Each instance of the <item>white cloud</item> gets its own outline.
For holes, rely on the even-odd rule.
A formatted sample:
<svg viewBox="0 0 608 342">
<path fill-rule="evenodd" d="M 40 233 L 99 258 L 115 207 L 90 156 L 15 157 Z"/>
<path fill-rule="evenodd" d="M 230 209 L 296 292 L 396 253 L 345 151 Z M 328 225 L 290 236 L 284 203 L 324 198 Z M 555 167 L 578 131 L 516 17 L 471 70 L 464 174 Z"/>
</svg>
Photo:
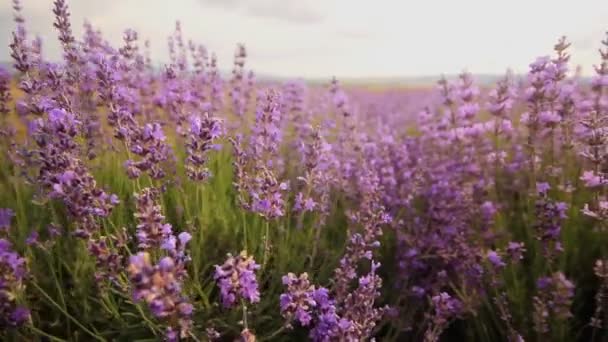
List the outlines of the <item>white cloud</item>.
<svg viewBox="0 0 608 342">
<path fill-rule="evenodd" d="M 228 11 L 238 11 L 256 17 L 267 19 L 274 19 L 294 23 L 303 23 L 308 24 L 321 22 L 324 18 L 324 14 L 323 4 L 331 2 L 331 0 L 316 3 L 311 6 L 310 2 L 302 1 L 266 0 L 199 0 L 202 6 L 208 6 L 221 8 Z"/>
<path fill-rule="evenodd" d="M 465 68 L 477 73 L 499 73 L 510 67 L 519 72 L 525 72 L 529 63 L 538 55 L 550 54 L 552 46 L 558 37 L 565 34 L 573 39 L 572 62 L 583 64 L 587 73 L 598 59 L 596 51 L 608 25 L 605 20 L 608 15 L 608 3 L 604 0 L 580 0 L 575 3 L 565 0 L 513 0 L 508 2 L 496 0 L 429 0 L 425 1 L 381 0 L 372 2 L 364 0 L 183 0 L 170 2 L 159 0 L 108 0 L 104 1 L 72 0 L 70 4 L 75 34 L 79 35 L 85 17 L 101 29 L 111 42 L 119 45 L 124 28 L 135 28 L 142 38 L 151 39 L 153 56 L 160 61 L 167 59 L 166 39 L 173 29 L 175 20 L 181 20 L 185 36 L 208 46 L 210 50 L 217 52 L 222 66 L 229 69 L 236 42 L 246 42 L 250 55 L 247 64 L 259 73 L 287 76 L 328 77 L 431 75 L 457 72 Z M 30 31 L 40 34 L 45 41 L 46 55 L 57 58 L 60 54 L 55 31 L 52 26 L 52 0 L 22 0 Z M 8 43 L 13 25 L 9 1 L 3 1 L 0 6 L 0 60 L 8 59 Z"/>
</svg>

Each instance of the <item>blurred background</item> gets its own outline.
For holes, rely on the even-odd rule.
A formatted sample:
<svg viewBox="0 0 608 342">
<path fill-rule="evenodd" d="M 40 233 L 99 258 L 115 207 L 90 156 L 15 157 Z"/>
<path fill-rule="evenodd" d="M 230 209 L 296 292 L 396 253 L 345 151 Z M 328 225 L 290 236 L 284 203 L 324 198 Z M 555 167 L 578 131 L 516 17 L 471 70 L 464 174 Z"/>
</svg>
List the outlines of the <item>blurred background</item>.
<svg viewBox="0 0 608 342">
<path fill-rule="evenodd" d="M 424 1 L 382 0 L 373 2 L 354 0 L 188 0 L 172 1 L 150 0 L 99 1 L 75 0 L 70 2 L 74 32 L 77 37 L 81 35 L 83 22 L 88 19 L 113 44 L 118 44 L 125 29 L 132 28 L 139 32 L 141 39 L 150 39 L 153 60 L 159 64 L 168 61 L 167 38 L 173 31 L 176 19 L 181 21 L 185 36 L 217 53 L 221 68 L 229 71 L 236 43 L 244 43 L 248 48 L 248 63 L 259 75 L 269 77 L 299 77 L 325 79 L 333 75 L 341 79 L 393 80 L 409 79 L 413 82 L 434 82 L 440 74 L 456 74 L 465 69 L 479 76 L 503 74 L 508 67 L 519 73 L 526 73 L 528 64 L 537 56 L 546 54 L 560 35 L 567 35 L 571 43 L 572 65 L 584 65 L 582 72 L 589 76 L 593 71 L 590 66 L 597 60 L 597 49 L 605 28 L 608 15 L 608 1 L 600 0 L 567 1 L 563 0 L 508 1 L 480 0 L 445 1 L 436 0 Z M 24 12 L 30 32 L 42 36 L 45 53 L 49 59 L 59 59 L 60 49 L 52 23 L 52 0 L 23 0 Z M 0 3 L 0 62 L 9 61 L 8 43 L 14 26 L 10 0 Z"/>
</svg>

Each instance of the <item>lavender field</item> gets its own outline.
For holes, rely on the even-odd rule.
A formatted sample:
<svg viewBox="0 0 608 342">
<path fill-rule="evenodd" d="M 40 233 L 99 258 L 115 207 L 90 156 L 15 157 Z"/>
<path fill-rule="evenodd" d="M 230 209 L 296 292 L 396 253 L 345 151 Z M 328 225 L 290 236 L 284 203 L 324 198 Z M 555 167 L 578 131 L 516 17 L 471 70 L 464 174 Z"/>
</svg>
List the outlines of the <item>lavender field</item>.
<svg viewBox="0 0 608 342">
<path fill-rule="evenodd" d="M 55 0 L 49 13 L 63 53 L 60 62 L 45 57 L 45 42 L 31 33 L 20 0 L 12 0 L 14 20 L 8 52 L 12 64 L 0 73 L 0 341 L 511 341 L 608 341 L 608 35 L 595 37 L 599 48 L 591 75 L 581 75 L 571 61 L 571 44 L 566 37 L 546 42 L 546 55 L 530 61 L 526 74 L 507 72 L 502 79 L 487 85 L 466 70 L 456 77 L 439 78 L 432 87 L 372 86 L 343 82 L 329 75 L 322 84 L 297 78 L 297 69 L 290 81 L 257 78 L 244 45 L 236 44 L 233 61 L 219 60 L 213 51 L 187 37 L 179 21 L 169 35 L 169 63 L 155 64 L 150 43 L 133 30 L 125 29 L 121 45 L 109 43 L 93 21 L 85 23 L 82 36 L 76 36 L 67 1 Z"/>
</svg>

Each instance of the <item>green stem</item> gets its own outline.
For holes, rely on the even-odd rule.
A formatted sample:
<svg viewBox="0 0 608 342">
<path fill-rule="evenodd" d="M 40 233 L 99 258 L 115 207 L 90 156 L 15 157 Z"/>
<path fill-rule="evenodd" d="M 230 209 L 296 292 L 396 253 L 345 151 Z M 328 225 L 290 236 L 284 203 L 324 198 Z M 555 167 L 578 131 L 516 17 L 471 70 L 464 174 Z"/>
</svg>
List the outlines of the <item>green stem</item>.
<svg viewBox="0 0 608 342">
<path fill-rule="evenodd" d="M 241 210 L 242 225 L 243 233 L 243 247 L 246 252 L 248 249 L 248 244 L 247 227 L 246 216 L 244 210 Z"/>
<path fill-rule="evenodd" d="M 285 325 L 283 325 L 268 336 L 267 337 L 259 338 L 260 342 L 264 341 L 268 341 L 272 340 L 276 337 L 282 333 L 287 329 Z"/>
<path fill-rule="evenodd" d="M 245 330 L 248 330 L 248 325 L 247 310 L 247 306 L 244 301 L 242 301 L 243 321 L 243 326 Z"/>
<path fill-rule="evenodd" d="M 39 329 L 32 325 L 27 327 L 33 332 L 39 335 L 41 335 L 53 341 L 62 342 L 66 342 L 67 340 L 51 335 Z"/>
<path fill-rule="evenodd" d="M 53 276 L 54 282 L 58 292 L 60 301 L 63 306 L 64 310 L 68 311 L 67 310 L 67 307 L 64 295 L 63 295 L 61 283 L 58 278 L 57 276 L 57 272 L 51 272 Z M 67 323 L 68 331 L 70 331 L 71 330 L 69 320 Z M 50 268 L 52 266 L 49 260 Z"/>
<path fill-rule="evenodd" d="M 95 339 L 99 341 L 107 341 L 103 338 L 98 336 L 86 327 L 71 315 L 65 310 L 46 293 L 36 282 L 30 282 L 44 297 L 68 318 L 71 320 L 79 327 L 88 334 Z"/>
<path fill-rule="evenodd" d="M 269 221 L 265 218 L 265 225 L 264 244 L 264 249 L 263 258 L 262 269 L 265 269 L 266 265 L 268 261 L 269 243 L 270 238 L 269 237 L 269 225 L 270 225 Z"/>
</svg>

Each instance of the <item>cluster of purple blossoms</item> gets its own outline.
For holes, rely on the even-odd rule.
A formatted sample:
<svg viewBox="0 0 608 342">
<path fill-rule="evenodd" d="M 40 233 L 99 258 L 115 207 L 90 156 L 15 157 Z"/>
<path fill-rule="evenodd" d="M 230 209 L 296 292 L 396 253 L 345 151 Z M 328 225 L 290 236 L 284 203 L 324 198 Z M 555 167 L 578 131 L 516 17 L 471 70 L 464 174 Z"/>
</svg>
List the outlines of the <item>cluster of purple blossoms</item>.
<svg viewBox="0 0 608 342">
<path fill-rule="evenodd" d="M 60 73 L 56 64 L 42 62 L 40 54 L 40 40 L 37 39 L 29 43 L 24 23 L 25 22 L 21 12 L 22 8 L 19 1 L 13 1 L 14 17 L 16 25 L 16 30 L 12 32 L 12 41 L 10 45 L 11 55 L 14 61 L 14 66 L 20 73 L 18 79 L 19 88 L 25 93 L 24 97 L 16 101 L 16 110 L 19 115 L 23 117 L 31 113 L 39 115 L 56 105 L 53 94 L 54 90 L 60 89 L 58 86 L 60 82 Z"/>
<path fill-rule="evenodd" d="M 74 50 L 75 39 L 72 33 L 70 19 L 69 20 L 70 15 L 69 11 L 68 6 L 65 0 L 54 0 L 54 6 L 53 11 L 56 20 L 54 26 L 59 32 L 59 39 L 64 48 L 66 54 L 65 59 L 68 63 L 72 63 L 76 62 L 77 56 L 72 55 L 76 52 Z"/>
<path fill-rule="evenodd" d="M 176 262 L 176 274 L 180 280 L 186 277 L 187 275 L 186 265 L 191 261 L 191 257 L 186 250 L 187 245 L 192 238 L 191 234 L 187 232 L 181 232 L 176 237 L 173 235 L 169 236 L 163 243 L 160 247 Z"/>
<path fill-rule="evenodd" d="M 139 177 L 143 172 L 147 172 L 153 179 L 160 179 L 165 176 L 165 172 L 161 164 L 169 159 L 170 152 L 170 148 L 166 142 L 166 137 L 159 123 L 152 124 L 146 124 L 142 127 L 138 127 L 130 132 L 129 137 L 129 148 L 132 153 L 141 157 L 139 160 L 128 160 L 125 164 L 129 177 L 134 179 Z"/>
<path fill-rule="evenodd" d="M 479 94 L 479 89 L 475 84 L 472 75 L 468 72 L 462 72 L 459 76 L 455 94 L 459 100 L 458 107 L 456 110 L 457 115 L 460 119 L 469 124 L 471 123 L 480 110 L 480 106 L 477 102 L 477 97 Z"/>
<path fill-rule="evenodd" d="M 12 79 L 11 75 L 5 68 L 0 66 L 0 143 L 3 144 L 7 151 L 5 152 L 14 163 L 16 160 L 13 156 L 16 149 L 14 138 L 16 131 L 15 127 L 11 125 L 8 116 L 11 111 L 10 106 L 10 102 L 12 98 L 10 90 L 11 79 Z"/>
<path fill-rule="evenodd" d="M 448 317 L 428 326 L 427 333 L 430 340 L 436 340 L 451 320 L 477 311 L 492 294 L 487 291 L 487 281 L 500 278 L 498 274 L 508 262 L 502 251 L 496 248 L 501 232 L 495 221 L 496 214 L 500 211 L 502 202 L 493 197 L 495 176 L 494 169 L 499 173 L 505 164 L 496 162 L 495 169 L 489 165 L 488 155 L 495 153 L 497 158 L 506 158 L 508 151 L 501 151 L 490 143 L 491 134 L 495 121 L 482 122 L 476 117 L 480 110 L 478 97 L 479 93 L 469 73 L 462 73 L 456 81 L 441 80 L 440 85 L 441 106 L 436 109 L 431 106 L 425 106 L 419 119 L 423 136 L 404 139 L 393 135 L 392 140 L 404 145 L 401 158 L 387 159 L 381 163 L 388 188 L 397 188 L 401 201 L 385 201 L 389 212 L 396 214 L 392 224 L 397 229 L 397 259 L 400 275 L 396 285 L 410 301 L 419 305 L 421 311 L 434 311 L 432 297 L 439 308 L 443 302 L 451 303 L 445 296 L 461 304 L 453 305 L 454 309 L 439 310 L 439 318 Z M 509 95 L 504 84 L 491 100 L 498 120 L 508 119 Z M 409 318 L 404 318 L 407 324 L 416 324 Z"/>
<path fill-rule="evenodd" d="M 217 62 L 217 58 L 214 52 L 211 56 L 210 64 L 208 69 L 209 89 L 209 96 L 211 104 L 211 109 L 213 113 L 218 113 L 223 104 L 223 84 L 219 69 Z"/>
<path fill-rule="evenodd" d="M 390 217 L 385 213 L 380 201 L 378 178 L 370 170 L 360 182 L 359 187 L 362 194 L 359 210 L 350 216 L 354 229 L 350 231 L 345 253 L 334 273 L 333 282 L 333 296 L 327 289 L 311 285 L 306 274 L 297 277 L 291 273 L 283 277 L 283 283 L 287 286 L 287 290 L 281 297 L 281 310 L 289 326 L 294 319 L 304 326 L 310 326 L 310 337 L 315 341 L 347 340 L 352 341 L 371 338 L 377 324 L 384 315 L 386 308 L 375 308 L 375 303 L 380 295 L 379 291 L 382 286 L 382 279 L 376 274 L 380 264 L 374 261 L 372 252 L 380 246 L 378 239 L 382 234 L 382 226 L 390 222 Z M 365 275 L 360 276 L 354 285 L 359 273 L 359 264 L 364 260 L 370 262 L 370 271 Z M 354 231 L 355 226 L 360 226 L 361 232 Z"/>
<path fill-rule="evenodd" d="M 302 157 L 305 170 L 304 176 L 298 178 L 303 184 L 303 189 L 296 194 L 293 210 L 297 212 L 311 212 L 316 210 L 320 213 L 318 225 L 323 226 L 326 219 L 329 214 L 330 189 L 328 176 L 327 172 L 329 168 L 329 146 L 322 135 L 319 127 L 311 127 L 309 137 L 302 144 Z"/>
<path fill-rule="evenodd" d="M 516 99 L 517 92 L 513 83 L 512 76 L 509 72 L 507 75 L 497 83 L 496 88 L 492 89 L 488 95 L 489 100 L 487 106 L 490 113 L 494 118 L 493 132 L 494 140 L 493 150 L 489 161 L 497 165 L 503 165 L 505 161 L 506 153 L 499 148 L 500 138 L 509 139 L 512 137 L 514 129 L 512 123 L 510 115 Z"/>
<path fill-rule="evenodd" d="M 493 250 L 489 250 L 487 254 L 487 259 L 491 265 L 495 270 L 499 270 L 503 269 L 506 265 L 506 264 L 503 260 L 502 256 L 496 251 Z"/>
<path fill-rule="evenodd" d="M 507 254 L 511 260 L 512 263 L 517 263 L 523 259 L 526 252 L 525 244 L 522 242 L 514 242 L 512 241 L 508 243 L 506 250 Z"/>
<path fill-rule="evenodd" d="M 474 101 L 479 92 L 473 81 L 472 75 L 467 72 L 460 73 L 457 80 L 449 80 L 444 77 L 437 82 L 442 103 L 444 107 L 442 120 L 446 130 L 445 135 L 453 140 L 457 140 L 461 139 L 462 128 L 471 126 L 474 118 L 479 110 L 478 104 Z"/>
<path fill-rule="evenodd" d="M 178 272 L 177 263 L 170 257 L 163 257 L 156 265 L 152 264 L 150 256 L 147 252 L 141 252 L 130 257 L 128 271 L 129 277 L 133 286 L 133 297 L 136 302 L 143 301 L 147 304 L 155 317 L 166 320 L 169 325 L 166 334 L 166 339 L 170 341 L 178 341 L 179 339 L 188 337 L 192 326 L 192 320 L 193 306 L 182 293 L 182 286 Z"/>
<path fill-rule="evenodd" d="M 361 260 L 369 260 L 373 265 L 373 252 L 381 246 L 379 240 L 383 233 L 382 228 L 391 222 L 391 217 L 385 211 L 385 209 L 381 202 L 379 183 L 378 177 L 373 172 L 369 171 L 360 180 L 360 184 L 359 188 L 362 189 L 362 196 L 360 205 L 358 210 L 349 216 L 353 226 L 361 226 L 361 233 L 354 230 L 349 231 L 349 240 L 347 241 L 346 250 L 340 261 L 339 266 L 335 269 L 334 274 L 336 297 L 338 301 L 343 301 L 351 291 L 350 288 L 351 283 L 357 276 L 357 269 Z"/>
<path fill-rule="evenodd" d="M 561 272 L 557 272 L 549 277 L 540 277 L 537 282 L 538 295 L 533 298 L 534 304 L 534 313 L 533 315 L 535 331 L 542 335 L 550 331 L 549 320 L 554 319 L 564 321 L 572 316 L 570 309 L 573 301 L 575 285 Z"/>
<path fill-rule="evenodd" d="M 285 214 L 285 193 L 288 189 L 288 186 L 286 182 L 280 182 L 272 171 L 266 168 L 262 168 L 262 169 L 253 180 L 252 189 L 250 194 L 251 201 L 250 210 L 269 220 L 284 216 Z"/>
<path fill-rule="evenodd" d="M 245 87 L 245 63 L 247 55 L 246 49 L 243 44 L 238 44 L 234 56 L 234 67 L 232 71 L 232 78 L 230 81 L 231 85 L 230 96 L 232 100 L 233 111 L 238 117 L 242 117 L 247 109 L 246 106 Z"/>
<path fill-rule="evenodd" d="M 11 52 L 11 56 L 15 62 L 14 68 L 23 73 L 26 73 L 30 67 L 30 57 L 28 53 L 30 49 L 26 44 L 26 38 L 25 20 L 22 14 L 22 7 L 19 0 L 13 0 L 14 20 L 16 24 L 16 30 L 12 32 L 12 41 L 10 44 Z"/>
<path fill-rule="evenodd" d="M 345 297 L 341 308 L 342 318 L 350 323 L 350 325 L 344 336 L 347 340 L 362 340 L 370 338 L 373 334 L 378 323 L 383 318 L 388 307 L 376 307 L 375 304 L 380 295 L 380 290 L 382 286 L 382 278 L 377 274 L 380 264 L 372 259 L 370 262 L 370 269 L 369 273 L 360 277 L 356 288 Z"/>
<path fill-rule="evenodd" d="M 12 218 L 16 215 L 15 214 L 13 210 L 9 208 L 0 208 L 0 232 L 4 232 L 8 231 L 11 225 Z"/>
<path fill-rule="evenodd" d="M 280 306 L 281 314 L 287 321 L 289 326 L 291 326 L 291 322 L 297 322 L 303 326 L 307 326 L 311 323 L 312 317 L 311 313 L 317 304 L 314 298 L 315 286 L 311 284 L 307 273 L 303 273 L 299 277 L 292 273 L 289 273 L 281 278 L 284 286 L 286 286 L 286 292 L 280 295 Z"/>
<path fill-rule="evenodd" d="M 10 111 L 9 107 L 9 103 L 11 99 L 10 88 L 11 76 L 7 70 L 3 67 L 0 67 L 0 115 L 2 121 L 6 120 L 6 117 Z"/>
<path fill-rule="evenodd" d="M 99 279 L 115 279 L 122 267 L 122 256 L 114 249 L 108 248 L 106 237 L 98 237 L 99 218 L 108 217 L 112 209 L 119 201 L 116 195 L 107 193 L 98 187 L 94 178 L 79 156 L 80 149 L 76 140 L 80 132 L 80 123 L 73 114 L 62 109 L 53 109 L 48 114 L 47 118 L 41 118 L 34 121 L 32 131 L 33 137 L 38 147 L 34 152 L 39 169 L 38 180 L 50 198 L 59 199 L 64 203 L 75 226 L 74 235 L 87 239 L 88 250 L 96 259 L 97 266 L 96 275 Z M 114 241 L 114 245 L 120 246 L 120 241 Z"/>
<path fill-rule="evenodd" d="M 283 99 L 282 110 L 286 113 L 291 114 L 292 119 L 296 121 L 296 123 L 300 122 L 301 117 L 296 116 L 305 110 L 306 92 L 306 85 L 304 81 L 296 80 L 286 82 L 283 87 L 283 92 L 284 96 Z"/>
<path fill-rule="evenodd" d="M 48 119 L 39 119 L 34 122 L 33 134 L 38 148 L 35 152 L 39 166 L 39 181 L 48 192 L 50 197 L 61 199 L 65 204 L 71 216 L 76 219 L 78 227 L 77 233 L 87 237 L 95 227 L 93 223 L 93 217 L 107 217 L 113 207 L 119 202 L 117 196 L 108 194 L 98 187 L 95 180 L 84 164 L 78 157 L 79 148 L 75 140 L 78 134 L 78 122 L 73 114 L 61 109 L 55 109 L 48 113 Z"/>
<path fill-rule="evenodd" d="M 564 119 L 569 120 L 561 102 L 570 96 L 563 92 L 566 76 L 567 78 L 569 56 L 566 52 L 570 44 L 566 42 L 564 37 L 554 47 L 557 56 L 554 60 L 548 56 L 540 57 L 530 65 L 527 81 L 529 85 L 523 93 L 528 104 L 528 111 L 522 114 L 520 121 L 528 128 L 528 136 L 526 144 L 532 174 L 536 173 L 538 156 L 537 146 L 540 138 L 551 146 L 551 161 L 554 157 L 555 132 L 559 125 L 570 125 L 569 121 L 564 124 Z"/>
<path fill-rule="evenodd" d="M 44 183 L 55 172 L 65 167 L 70 161 L 78 156 L 79 151 L 79 147 L 76 139 L 80 131 L 80 123 L 73 113 L 68 112 L 63 109 L 57 108 L 49 111 L 47 118 L 40 118 L 31 122 L 29 129 L 39 149 L 33 153 L 38 156 L 40 165 L 39 179 Z"/>
<path fill-rule="evenodd" d="M 505 252 L 503 253 L 497 250 L 488 250 L 486 257 L 490 267 L 486 269 L 485 275 L 488 277 L 489 285 L 496 290 L 496 294 L 491 298 L 496 307 L 499 316 L 505 325 L 510 341 L 522 341 L 521 335 L 514 327 L 512 316 L 509 307 L 509 298 L 502 279 L 501 273 L 508 264 L 515 265 L 519 263 L 523 257 L 525 250 L 523 243 L 513 242 L 509 242 Z"/>
<path fill-rule="evenodd" d="M 62 90 L 67 93 L 72 97 L 78 92 L 76 88 L 80 72 L 80 67 L 79 63 L 81 56 L 76 46 L 76 40 L 72 32 L 70 20 L 70 15 L 67 2 L 64 0 L 55 0 L 53 11 L 55 18 L 54 26 L 58 31 L 59 35 L 59 39 L 64 51 L 64 58 L 66 65 L 64 71 L 64 79 L 65 85 Z M 63 102 L 60 97 L 59 101 Z"/>
<path fill-rule="evenodd" d="M 87 243 L 87 247 L 90 254 L 94 256 L 96 264 L 95 277 L 99 286 L 103 286 L 107 285 L 103 281 L 107 280 L 114 284 L 118 284 L 119 275 L 124 271 L 124 265 L 125 257 L 121 254 L 121 250 L 124 250 L 128 241 L 126 230 L 123 229 L 123 231 L 116 235 L 106 236 L 101 236 L 98 238 L 90 238 Z M 50 235 L 57 234 L 50 231 Z"/>
<path fill-rule="evenodd" d="M 424 342 L 434 342 L 438 341 L 441 333 L 449 324 L 449 322 L 457 317 L 462 312 L 462 303 L 445 292 L 441 292 L 431 298 L 433 312 L 430 318 L 430 324 L 424 335 Z"/>
<path fill-rule="evenodd" d="M 318 313 L 317 314 L 318 319 L 316 323 L 312 328 L 309 335 L 313 341 L 322 342 L 326 342 L 334 340 L 338 340 L 344 336 L 351 326 L 351 322 L 345 319 L 341 318 L 337 311 L 336 302 L 331 298 L 327 289 L 323 288 L 320 288 L 314 292 L 314 299 L 317 304 Z"/>
<path fill-rule="evenodd" d="M 96 68 L 95 72 L 98 84 L 100 101 L 108 107 L 108 113 L 106 116 L 107 123 L 114 129 L 114 135 L 117 139 L 124 140 L 127 138 L 130 128 L 136 125 L 135 119 L 128 108 L 133 106 L 134 99 L 133 92 L 125 86 L 119 83 L 121 76 L 117 69 L 118 65 L 117 59 L 104 56 L 100 53 L 92 60 Z"/>
<path fill-rule="evenodd" d="M 351 115 L 349 105 L 349 99 L 347 94 L 340 86 L 339 82 L 336 77 L 333 77 L 329 86 L 329 91 L 331 98 L 331 102 L 336 110 L 336 114 L 339 114 L 344 117 L 347 117 Z"/>
<path fill-rule="evenodd" d="M 596 261 L 593 271 L 595 275 L 600 281 L 600 286 L 596 294 L 595 299 L 596 306 L 592 317 L 590 321 L 590 326 L 600 329 L 608 326 L 607 313 L 608 315 L 605 304 L 608 297 L 608 261 L 600 259 Z"/>
<path fill-rule="evenodd" d="M 264 99 L 260 98 L 256 112 L 256 118 L 247 152 L 243 148 L 240 138 L 231 139 L 235 156 L 234 162 L 235 170 L 235 187 L 238 193 L 240 204 L 246 209 L 256 213 L 265 218 L 271 220 L 285 215 L 285 194 L 288 189 L 288 183 L 279 181 L 278 176 L 281 161 L 279 158 L 278 151 L 281 140 L 281 133 L 279 126 L 281 115 L 279 108 L 279 95 L 273 91 L 269 91 Z"/>
<path fill-rule="evenodd" d="M 23 291 L 24 285 L 24 281 L 27 276 L 26 260 L 12 250 L 11 243 L 7 240 L 1 237 L 0 242 L 0 327 L 4 328 L 18 326 L 23 324 L 29 320 L 30 315 L 29 311 L 26 307 L 18 305 L 16 300 L 19 294 Z"/>
<path fill-rule="evenodd" d="M 187 132 L 183 125 L 187 124 L 187 119 L 190 107 L 195 102 L 195 98 L 190 91 L 182 78 L 177 73 L 173 64 L 166 67 L 164 75 L 164 86 L 162 93 L 158 94 L 156 101 L 159 106 L 167 111 L 170 118 L 175 121 L 176 127 L 176 132 L 181 136 L 186 136 Z"/>
<path fill-rule="evenodd" d="M 378 290 L 381 286 L 381 280 L 375 273 L 380 264 L 372 262 L 372 271 L 367 275 L 360 278 L 358 287 L 346 297 L 342 305 L 330 296 L 329 290 L 322 287 L 317 288 L 309 282 L 305 273 L 296 278 L 292 273 L 283 277 L 283 282 L 287 287 L 287 291 L 280 296 L 282 315 L 288 320 L 286 326 L 290 327 L 292 322 L 296 321 L 305 327 L 310 327 L 310 336 L 313 341 L 330 341 L 338 339 L 352 341 L 366 339 L 371 337 L 378 321 L 382 318 L 385 308 L 374 308 L 374 301 L 379 295 Z"/>
<path fill-rule="evenodd" d="M 595 201 L 586 204 L 583 210 L 583 214 L 595 218 L 603 231 L 606 228 L 604 223 L 608 217 L 608 203 L 603 192 L 605 186 L 607 182 L 607 176 L 605 172 L 605 166 L 608 159 L 608 154 L 606 151 L 606 142 L 608 138 L 608 101 L 605 94 L 608 92 L 608 33 L 606 38 L 603 42 L 604 48 L 600 49 L 601 63 L 595 67 L 596 74 L 593 78 L 591 83 L 592 99 L 593 104 L 585 115 L 581 118 L 580 123 L 584 129 L 582 136 L 583 144 L 580 153 L 590 164 L 591 169 L 584 171 L 580 179 L 585 183 L 583 184 L 595 193 Z"/>
<path fill-rule="evenodd" d="M 353 339 L 347 339 L 353 323 L 347 319 L 340 317 L 336 303 L 331 297 L 328 289 L 321 287 L 317 288 L 311 284 L 306 273 L 302 274 L 298 277 L 291 273 L 283 277 L 283 283 L 286 287 L 286 291 L 280 297 L 280 301 L 281 313 L 287 321 L 286 326 L 291 329 L 293 323 L 297 322 L 304 327 L 310 327 L 309 337 L 314 341 L 329 341 L 341 339 L 351 340 Z"/>
<path fill-rule="evenodd" d="M 513 82 L 511 73 L 507 73 L 505 77 L 497 82 L 496 88 L 492 89 L 488 95 L 488 111 L 495 117 L 508 120 L 510 111 L 511 111 L 516 100 L 517 93 Z"/>
<path fill-rule="evenodd" d="M 210 176 L 210 172 L 208 166 L 208 153 L 210 150 L 217 149 L 218 145 L 214 144 L 215 140 L 219 138 L 222 134 L 222 129 L 220 120 L 211 116 L 207 112 L 202 115 L 193 115 L 190 119 L 190 129 L 186 146 L 187 157 L 186 162 L 186 174 L 191 180 L 198 181 L 206 181 Z"/>
<path fill-rule="evenodd" d="M 156 122 L 139 125 L 134 114 L 142 111 L 137 100 L 140 96 L 137 79 L 138 69 L 132 65 L 140 66 L 139 59 L 132 55 L 135 48 L 129 46 L 137 36 L 128 32 L 125 36 L 128 45 L 120 51 L 122 59 L 115 56 L 108 58 L 101 55 L 94 60 L 100 91 L 100 98 L 105 103 L 109 110 L 107 117 L 108 124 L 113 127 L 115 137 L 124 142 L 126 147 L 131 154 L 140 158 L 126 160 L 125 167 L 130 178 L 138 178 L 143 173 L 147 173 L 152 179 L 162 179 L 166 173 L 162 164 L 167 161 L 171 153 L 171 149 L 166 141 L 166 136 L 160 123 Z"/>
<path fill-rule="evenodd" d="M 134 215 L 137 221 L 137 235 L 138 245 L 141 250 L 155 249 L 160 247 L 164 242 L 172 236 L 172 228 L 171 224 L 165 222 L 165 218 L 162 212 L 162 208 L 159 202 L 160 191 L 155 188 L 145 188 L 135 195 L 136 201 L 136 211 Z"/>
<path fill-rule="evenodd" d="M 249 179 L 247 171 L 247 167 L 249 162 L 248 157 L 243 145 L 243 135 L 236 135 L 236 137 L 230 137 L 229 140 L 233 149 L 233 160 L 232 164 L 234 171 L 234 177 L 233 186 L 234 186 L 238 203 L 243 209 L 250 210 L 250 205 L 247 196 L 248 183 Z"/>
<path fill-rule="evenodd" d="M 193 61 L 192 63 L 194 75 L 191 80 L 191 86 L 193 89 L 193 96 L 202 103 L 204 103 L 208 101 L 207 95 L 204 90 L 208 83 L 208 79 L 206 71 L 209 65 L 209 55 L 207 49 L 204 45 L 200 44 L 196 45 L 194 41 L 189 40 L 188 47 L 190 51 L 190 55 Z"/>
<path fill-rule="evenodd" d="M 119 203 L 117 195 L 109 195 L 97 187 L 94 179 L 84 166 L 78 164 L 56 175 L 52 179 L 52 192 L 49 194 L 54 198 L 61 198 L 66 205 L 71 215 L 76 218 L 89 216 L 102 217 L 107 217 L 114 206 Z"/>
<path fill-rule="evenodd" d="M 311 111 L 306 107 L 307 91 L 308 91 L 306 83 L 302 80 L 287 81 L 282 88 L 282 95 L 281 111 L 284 115 L 282 130 L 284 131 L 292 129 L 295 131 L 295 137 L 291 143 L 294 148 L 300 150 L 304 147 L 303 144 L 310 135 L 313 120 Z"/>
<path fill-rule="evenodd" d="M 227 308 L 231 308 L 238 304 L 242 301 L 252 303 L 257 303 L 261 299 L 255 272 L 261 267 L 255 261 L 253 257 L 248 255 L 246 251 L 242 251 L 239 255 L 235 256 L 228 254 L 227 260 L 221 265 L 216 265 L 215 268 L 214 278 L 219 286 L 223 306 Z"/>
<path fill-rule="evenodd" d="M 280 129 L 280 123 L 282 119 L 282 114 L 280 110 L 280 93 L 270 90 L 266 94 L 258 96 L 258 104 L 255 115 L 255 123 L 252 129 L 249 148 L 253 158 L 259 158 L 260 165 L 255 165 L 258 167 L 276 167 L 280 160 L 277 160 L 279 147 L 282 139 L 282 133 Z"/>
<path fill-rule="evenodd" d="M 537 239 L 540 241 L 544 255 L 550 262 L 556 258 L 563 250 L 561 242 L 561 227 L 562 223 L 567 217 L 567 204 L 563 202 L 555 202 L 550 199 L 548 193 L 550 186 L 546 183 L 537 183 L 537 188 L 538 198 L 535 205 L 536 209 L 536 216 L 537 220 L 534 226 L 537 235 Z"/>
</svg>

